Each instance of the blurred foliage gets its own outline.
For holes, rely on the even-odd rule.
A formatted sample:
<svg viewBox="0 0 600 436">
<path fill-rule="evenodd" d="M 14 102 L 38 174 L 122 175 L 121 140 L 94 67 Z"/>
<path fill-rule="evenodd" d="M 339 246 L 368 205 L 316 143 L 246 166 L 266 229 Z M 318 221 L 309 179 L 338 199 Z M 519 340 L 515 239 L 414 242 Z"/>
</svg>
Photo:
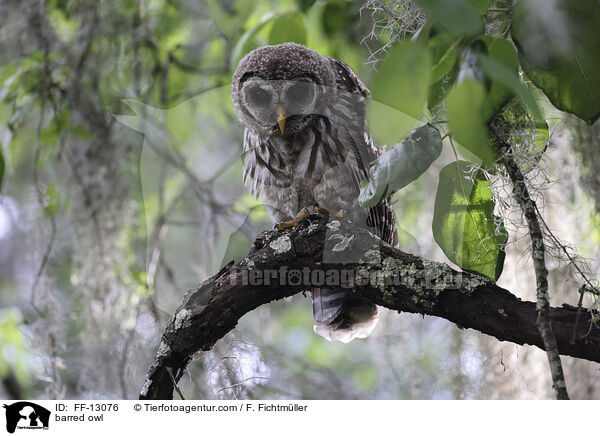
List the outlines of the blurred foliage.
<svg viewBox="0 0 600 436">
<path fill-rule="evenodd" d="M 16 310 L 3 310 L 0 314 L 0 378 L 5 379 L 12 373 L 22 388 L 29 388 L 31 384 L 30 371 L 27 356 L 31 351 L 29 350 L 25 340 L 19 328 L 21 321 L 19 314 Z"/>
<path fill-rule="evenodd" d="M 460 267 L 498 279 L 504 259 L 505 232 L 494 211 L 504 202 L 490 188 L 501 175 L 486 125 L 490 120 L 501 124 L 512 142 L 519 145 L 522 167 L 535 167 L 546 150 L 549 134 L 546 96 L 557 108 L 572 112 L 589 122 L 597 117 L 597 2 L 591 0 L 572 7 L 563 2 L 546 14 L 533 15 L 546 7 L 531 1 L 454 0 L 450 1 L 346 0 L 110 0 L 103 2 L 64 0 L 5 0 L 0 3 L 0 222 L 0 304 L 0 378 L 8 395 L 60 398 L 134 398 L 151 362 L 163 328 L 185 291 L 233 260 L 245 255 L 256 233 L 270 226 L 264 206 L 252 198 L 241 184 L 243 133 L 233 111 L 228 87 L 239 59 L 258 46 L 292 40 L 348 63 L 372 91 L 368 112 L 369 127 L 377 142 L 391 147 L 373 166 L 373 177 L 364 188 L 370 204 L 392 194 L 400 225 L 402 248 L 442 259 L 442 251 Z M 444 321 L 384 313 L 380 326 L 371 339 L 346 345 L 329 343 L 313 333 L 310 305 L 301 295 L 259 308 L 242 319 L 239 327 L 209 352 L 197 357 L 182 388 L 194 398 L 488 398 L 503 388 L 483 376 L 497 370 L 498 363 L 480 353 L 477 336 L 457 330 Z M 417 151 L 412 132 L 428 131 L 426 147 Z M 548 64 L 533 56 L 538 46 L 548 48 Z M 557 16 L 568 21 L 567 31 L 552 24 Z M 465 345 L 455 338 L 465 336 L 473 343 Z M 580 72 L 574 70 L 573 59 L 581 61 Z"/>
<path fill-rule="evenodd" d="M 480 13 L 471 2 L 464 0 L 418 0 L 417 3 L 425 9 L 431 16 L 431 18 L 445 30 L 456 36 L 474 36 L 483 34 L 485 28 L 483 19 Z"/>
<path fill-rule="evenodd" d="M 592 0 L 587 0 L 576 2 L 565 0 L 558 1 L 547 11 L 543 1 L 537 0 L 523 0 L 515 7 L 513 21 L 512 36 L 519 50 L 521 63 L 526 74 L 548 97 L 557 108 L 574 114 L 592 125 L 600 116 L 600 81 L 598 80 L 600 67 L 600 36 L 598 29 L 600 22 L 600 4 Z"/>
</svg>

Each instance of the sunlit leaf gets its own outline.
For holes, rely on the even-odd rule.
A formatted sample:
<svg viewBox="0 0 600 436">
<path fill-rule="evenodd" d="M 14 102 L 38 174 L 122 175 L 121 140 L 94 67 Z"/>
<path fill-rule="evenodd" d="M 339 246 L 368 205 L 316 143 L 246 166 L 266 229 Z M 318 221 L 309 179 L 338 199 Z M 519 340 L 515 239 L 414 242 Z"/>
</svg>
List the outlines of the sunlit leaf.
<svg viewBox="0 0 600 436">
<path fill-rule="evenodd" d="M 358 202 L 364 207 L 374 206 L 398 190 L 415 180 L 428 169 L 431 164 L 441 153 L 442 143 L 439 131 L 431 125 L 425 125 L 409 133 L 405 139 L 383 154 L 371 165 L 370 174 L 370 179 L 361 189 Z"/>
<path fill-rule="evenodd" d="M 465 161 L 458 161 L 448 165 L 441 171 L 436 196 L 432 227 L 434 238 L 449 259 L 464 270 L 480 273 L 495 281 L 500 277 L 503 268 L 505 253 L 504 247 L 507 241 L 507 234 L 501 219 L 494 215 L 495 204 L 489 183 L 480 169 L 471 177 L 467 175 L 470 163 Z"/>
<path fill-rule="evenodd" d="M 574 114 L 591 124 L 600 117 L 600 82 L 599 78 L 600 64 L 600 3 L 593 0 L 559 0 L 550 3 L 542 0 L 523 0 L 517 4 L 513 11 L 512 36 L 517 46 L 522 66 L 528 78 L 544 92 L 555 107 Z"/>
</svg>

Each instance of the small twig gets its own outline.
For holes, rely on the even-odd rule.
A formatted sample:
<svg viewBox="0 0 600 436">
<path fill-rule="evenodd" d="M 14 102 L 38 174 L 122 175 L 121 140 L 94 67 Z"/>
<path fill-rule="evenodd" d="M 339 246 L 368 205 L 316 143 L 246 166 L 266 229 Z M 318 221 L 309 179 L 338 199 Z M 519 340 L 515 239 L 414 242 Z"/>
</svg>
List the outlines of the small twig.
<svg viewBox="0 0 600 436">
<path fill-rule="evenodd" d="M 39 161 L 41 153 L 41 133 L 44 121 L 44 115 L 48 98 L 47 82 L 49 77 L 51 77 L 50 73 L 49 58 L 50 50 L 48 41 L 44 41 L 44 68 L 45 74 L 40 87 L 41 101 L 40 115 L 36 129 L 36 146 L 33 164 L 33 179 L 39 205 L 43 212 L 47 211 L 44 199 L 44 193 L 40 185 L 38 169 Z M 30 294 L 31 296 L 31 305 L 40 316 L 43 312 L 37 307 L 35 295 L 38 284 L 44 272 L 50 258 L 56 235 L 56 224 L 53 212 L 48 211 L 51 225 L 51 232 L 46 249 L 32 285 Z M 40 10 L 45 11 L 46 5 L 44 0 L 40 0 Z M 39 30 L 41 39 L 43 39 L 45 27 L 41 26 Z"/>
<path fill-rule="evenodd" d="M 178 58 L 171 52 L 169 52 L 168 55 L 169 60 L 179 69 L 185 72 L 203 75 L 225 74 L 228 70 L 226 66 L 215 67 L 201 68 L 196 67 L 185 62 Z"/>
<path fill-rule="evenodd" d="M 537 214 L 547 233 L 550 237 L 554 243 L 561 251 L 565 253 L 571 264 L 576 270 L 584 281 L 587 283 L 587 288 L 584 284 L 584 292 L 589 292 L 598 295 L 597 287 L 592 284 L 590 280 L 582 270 L 576 262 L 568 251 L 564 244 L 561 243 L 551 230 L 543 218 L 539 210 L 535 204 L 534 204 Z"/>
<path fill-rule="evenodd" d="M 580 295 L 578 303 L 578 308 L 575 322 L 571 339 L 570 340 L 570 344 L 575 344 L 577 330 L 579 323 L 584 295 L 586 291 L 586 285 L 582 285 L 579 290 Z"/>
<path fill-rule="evenodd" d="M 268 380 L 268 377 L 258 376 L 254 376 L 246 378 L 239 382 L 226 387 L 222 388 L 217 391 L 217 393 L 219 393 L 224 390 L 228 389 L 232 389 L 237 386 L 239 386 L 246 382 L 247 381 L 254 379 L 263 379 Z"/>
<path fill-rule="evenodd" d="M 172 382 L 173 387 L 178 394 L 182 400 L 186 400 L 185 399 L 180 389 L 177 384 L 177 382 L 175 379 L 175 378 L 172 373 L 172 369 L 171 368 L 167 368 L 167 372 Z"/>
</svg>

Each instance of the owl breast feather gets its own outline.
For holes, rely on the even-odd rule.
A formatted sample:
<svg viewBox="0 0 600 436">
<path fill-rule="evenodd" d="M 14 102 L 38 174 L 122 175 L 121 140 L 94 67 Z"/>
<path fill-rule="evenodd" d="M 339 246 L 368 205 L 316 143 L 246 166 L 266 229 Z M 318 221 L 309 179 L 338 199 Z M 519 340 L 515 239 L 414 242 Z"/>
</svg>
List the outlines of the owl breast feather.
<svg viewBox="0 0 600 436">
<path fill-rule="evenodd" d="M 266 204 L 273 219 L 279 221 L 295 217 L 303 208 L 318 204 L 330 211 L 349 210 L 357 208 L 358 184 L 355 177 L 356 163 L 353 155 L 342 142 L 342 137 L 326 118 L 317 118 L 313 127 L 300 134 L 288 137 L 280 136 L 263 137 L 247 129 L 245 136 L 244 183 L 248 186 L 255 197 Z"/>
</svg>

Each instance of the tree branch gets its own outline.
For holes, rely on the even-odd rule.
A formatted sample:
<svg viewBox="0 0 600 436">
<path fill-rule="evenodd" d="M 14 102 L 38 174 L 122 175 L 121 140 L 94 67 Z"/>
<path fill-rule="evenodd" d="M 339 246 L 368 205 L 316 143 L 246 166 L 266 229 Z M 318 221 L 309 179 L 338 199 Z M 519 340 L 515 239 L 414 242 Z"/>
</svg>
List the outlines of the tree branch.
<svg viewBox="0 0 600 436">
<path fill-rule="evenodd" d="M 506 142 L 502 129 L 492 125 L 492 131 L 498 147 L 502 155 L 502 161 L 507 171 L 513 185 L 513 194 L 523 213 L 527 222 L 532 246 L 532 255 L 537 287 L 537 317 L 536 324 L 542 337 L 548 360 L 554 388 L 558 400 L 565 400 L 569 399 L 561 361 L 556 340 L 549 315 L 550 307 L 549 297 L 548 274 L 545 262 L 545 250 L 544 237 L 538 217 L 538 210 L 535 202 L 530 196 L 524 176 L 515 160 L 511 146 Z"/>
<path fill-rule="evenodd" d="M 444 264 L 427 260 L 390 247 L 368 232 L 342 219 L 330 220 L 321 215 L 313 215 L 302 220 L 297 227 L 280 231 L 272 230 L 259 235 L 247 256 L 236 264 L 232 263 L 187 293 L 165 330 L 156 356 L 140 394 L 140 399 L 171 399 L 173 394 L 173 379 L 178 382 L 195 352 L 202 350 L 207 351 L 221 338 L 235 327 L 240 317 L 263 304 L 292 295 L 322 283 L 325 276 L 327 288 L 351 290 L 389 309 L 442 317 L 464 328 L 472 328 L 502 340 L 545 348 L 536 325 L 536 303 L 522 301 L 508 291 L 477 274 L 456 271 Z M 600 362 L 600 329 L 591 326 L 591 313 L 581 313 L 574 343 L 571 339 L 578 309 L 566 305 L 561 308 L 549 308 L 549 314 L 560 353 Z M 339 259 L 356 259 L 351 264 Z"/>
</svg>

